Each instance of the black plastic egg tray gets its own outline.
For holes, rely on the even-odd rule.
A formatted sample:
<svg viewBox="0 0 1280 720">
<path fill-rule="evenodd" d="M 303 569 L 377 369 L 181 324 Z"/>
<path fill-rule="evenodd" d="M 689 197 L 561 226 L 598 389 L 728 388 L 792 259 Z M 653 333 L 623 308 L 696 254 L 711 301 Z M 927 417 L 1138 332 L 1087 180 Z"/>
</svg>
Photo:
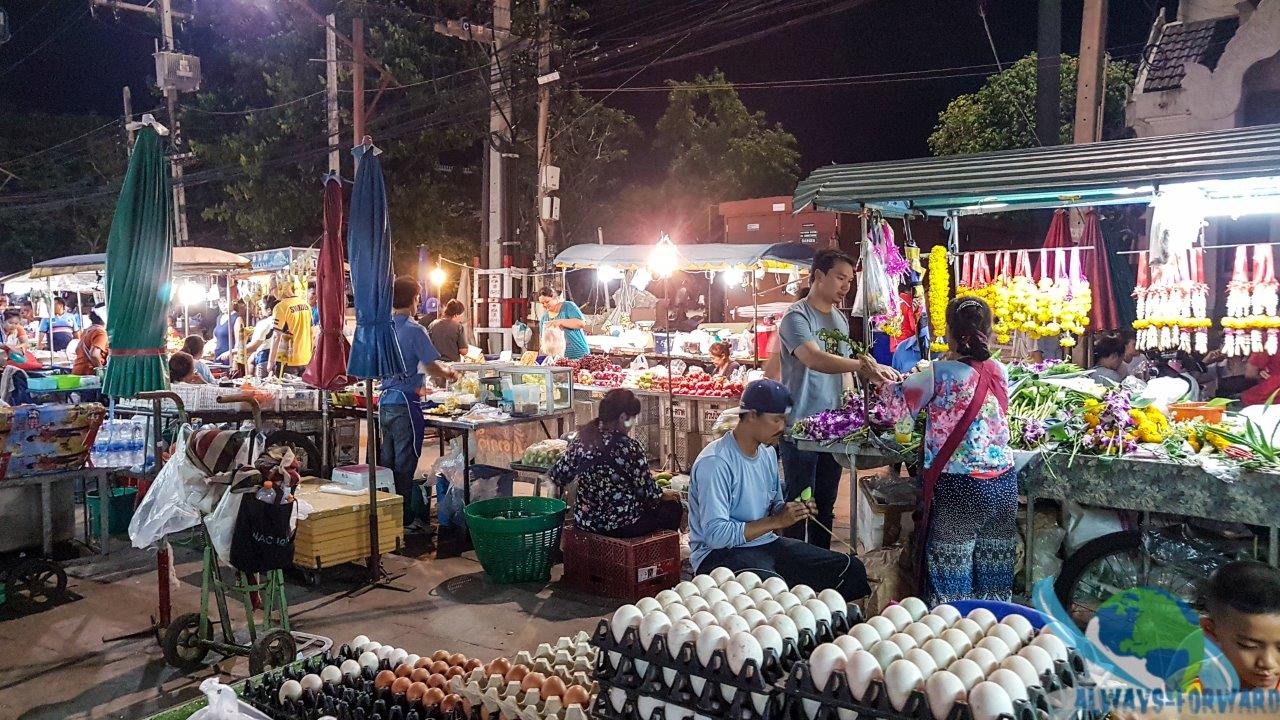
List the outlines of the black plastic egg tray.
<svg viewBox="0 0 1280 720">
<path fill-rule="evenodd" d="M 377 669 L 363 669 L 359 678 L 343 677 L 339 684 L 324 683 L 320 691 L 304 690 L 300 699 L 281 702 L 278 697 L 280 687 L 287 679 L 297 680 L 309 673 L 318 674 L 325 666 L 341 664 L 344 660 L 357 658 L 359 654 L 344 644 L 337 654 L 332 656 L 316 656 L 264 674 L 259 681 L 247 680 L 242 695 L 243 700 L 275 720 L 315 720 L 330 715 L 340 720 L 494 720 L 478 703 L 469 714 L 464 711 L 461 705 L 446 713 L 437 706 L 426 707 L 419 703 L 411 703 L 402 695 L 393 694 L 389 688 L 375 690 L 373 681 L 377 673 L 383 670 L 394 670 L 387 660 L 381 660 Z"/>
</svg>

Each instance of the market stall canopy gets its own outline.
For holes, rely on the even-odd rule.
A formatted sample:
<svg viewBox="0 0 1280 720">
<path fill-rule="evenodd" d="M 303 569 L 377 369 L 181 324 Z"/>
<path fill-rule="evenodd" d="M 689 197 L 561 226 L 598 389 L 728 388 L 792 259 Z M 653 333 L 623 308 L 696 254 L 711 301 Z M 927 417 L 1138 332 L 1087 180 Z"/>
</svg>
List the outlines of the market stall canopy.
<svg viewBox="0 0 1280 720">
<path fill-rule="evenodd" d="M 815 254 L 814 246 L 800 243 L 748 244 L 709 243 L 705 244 L 676 245 L 679 270 L 716 271 L 732 269 L 747 269 L 770 263 L 783 265 L 806 266 L 810 264 Z M 557 266 L 568 269 L 598 268 L 602 266 L 609 266 L 619 270 L 629 270 L 647 267 L 655 245 L 621 245 L 589 244 L 570 247 L 558 254 L 555 260 Z"/>
<path fill-rule="evenodd" d="M 896 215 L 908 212 L 973 214 L 1018 209 L 1149 202 L 1162 184 L 1280 176 L 1280 124 L 1216 131 L 919 159 L 851 165 L 834 165 L 817 169 L 797 186 L 792 204 L 795 212 L 812 207 L 841 211 L 857 211 L 866 206 Z"/>
<path fill-rule="evenodd" d="M 320 251 L 316 248 L 291 247 L 285 247 L 244 253 L 244 257 L 251 262 L 252 270 L 259 272 L 269 272 L 287 269 L 299 260 L 306 259 L 315 263 L 318 259 Z"/>
<path fill-rule="evenodd" d="M 240 255 L 215 248 L 182 246 L 173 248 L 172 268 L 176 274 L 196 274 L 250 268 L 250 260 Z M 102 253 L 69 256 L 44 261 L 34 265 L 30 274 L 32 278 L 41 278 L 87 272 L 101 272 L 105 270 L 107 254 Z"/>
<path fill-rule="evenodd" d="M 37 278 L 31 276 L 31 271 L 25 271 L 0 278 L 0 285 L 5 293 L 14 294 L 28 294 L 32 292 L 42 292 L 51 289 L 55 292 L 91 293 L 103 288 L 100 273 L 94 272 L 86 272 Z"/>
</svg>

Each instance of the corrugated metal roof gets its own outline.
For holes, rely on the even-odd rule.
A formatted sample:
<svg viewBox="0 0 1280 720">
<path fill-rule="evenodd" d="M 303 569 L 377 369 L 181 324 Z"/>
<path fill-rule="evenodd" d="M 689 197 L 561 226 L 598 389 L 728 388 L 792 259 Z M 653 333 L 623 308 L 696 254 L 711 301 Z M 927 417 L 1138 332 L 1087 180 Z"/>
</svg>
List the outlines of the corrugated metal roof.
<svg viewBox="0 0 1280 720">
<path fill-rule="evenodd" d="M 855 165 L 833 165 L 817 169 L 797 186 L 792 204 L 796 211 L 812 206 L 834 210 L 857 211 L 864 205 L 895 213 L 913 210 L 925 212 L 990 212 L 1003 207 L 1027 208 L 1109 204 L 1140 201 L 1151 198 L 1152 187 L 1168 183 L 1269 176 L 1280 176 L 1280 124 L 1197 133 Z"/>
<path fill-rule="evenodd" d="M 1239 26 L 1238 17 L 1211 20 L 1169 23 L 1163 27 L 1160 39 L 1147 53 L 1146 79 L 1142 89 L 1143 93 L 1176 89 L 1180 87 L 1187 63 L 1203 64 L 1211 70 L 1215 68 L 1227 44 L 1234 36 Z"/>
</svg>

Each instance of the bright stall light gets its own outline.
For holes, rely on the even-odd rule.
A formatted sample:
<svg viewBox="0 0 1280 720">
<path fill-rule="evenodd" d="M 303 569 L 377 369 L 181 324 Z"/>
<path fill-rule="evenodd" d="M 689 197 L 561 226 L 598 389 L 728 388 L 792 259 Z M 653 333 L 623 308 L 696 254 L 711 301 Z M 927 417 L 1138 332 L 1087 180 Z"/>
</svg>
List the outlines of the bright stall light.
<svg viewBox="0 0 1280 720">
<path fill-rule="evenodd" d="M 193 282 L 187 281 L 179 288 L 178 297 L 180 302 L 184 305 L 195 305 L 204 301 L 206 296 L 206 290 Z"/>
<path fill-rule="evenodd" d="M 209 304 L 216 304 L 220 298 L 220 288 L 215 284 L 210 286 L 206 294 L 205 299 Z"/>
<path fill-rule="evenodd" d="M 653 275 L 658 278 L 665 278 L 670 276 L 678 269 L 679 259 L 678 251 L 668 235 L 664 233 L 651 253 L 648 264 Z"/>
<path fill-rule="evenodd" d="M 622 272 L 613 266 L 607 264 L 600 266 L 597 270 L 597 278 L 599 282 L 605 284 L 623 278 Z"/>
<path fill-rule="evenodd" d="M 639 268 L 633 275 L 631 282 L 631 286 L 638 291 L 644 291 L 652 280 L 652 274 L 646 268 Z"/>
<path fill-rule="evenodd" d="M 743 283 L 744 274 L 742 270 L 737 268 L 732 268 L 722 271 L 720 274 L 721 279 L 725 286 L 730 288 L 739 286 Z"/>
<path fill-rule="evenodd" d="M 447 273 L 439 264 L 428 273 L 430 282 L 437 287 L 443 285 L 447 278 Z"/>
</svg>

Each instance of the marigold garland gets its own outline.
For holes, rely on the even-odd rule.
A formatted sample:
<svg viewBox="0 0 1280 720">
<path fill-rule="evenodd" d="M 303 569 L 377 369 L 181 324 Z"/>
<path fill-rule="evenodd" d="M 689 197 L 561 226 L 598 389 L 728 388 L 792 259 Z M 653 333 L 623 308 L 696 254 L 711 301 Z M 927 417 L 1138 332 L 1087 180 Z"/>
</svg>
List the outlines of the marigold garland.
<svg viewBox="0 0 1280 720">
<path fill-rule="evenodd" d="M 935 246 L 930 250 L 928 262 L 928 308 L 930 320 L 930 329 L 933 339 L 929 349 L 934 352 L 947 352 L 949 348 L 945 340 L 946 334 L 946 310 L 950 289 L 950 280 L 946 249 L 942 246 Z"/>
</svg>

